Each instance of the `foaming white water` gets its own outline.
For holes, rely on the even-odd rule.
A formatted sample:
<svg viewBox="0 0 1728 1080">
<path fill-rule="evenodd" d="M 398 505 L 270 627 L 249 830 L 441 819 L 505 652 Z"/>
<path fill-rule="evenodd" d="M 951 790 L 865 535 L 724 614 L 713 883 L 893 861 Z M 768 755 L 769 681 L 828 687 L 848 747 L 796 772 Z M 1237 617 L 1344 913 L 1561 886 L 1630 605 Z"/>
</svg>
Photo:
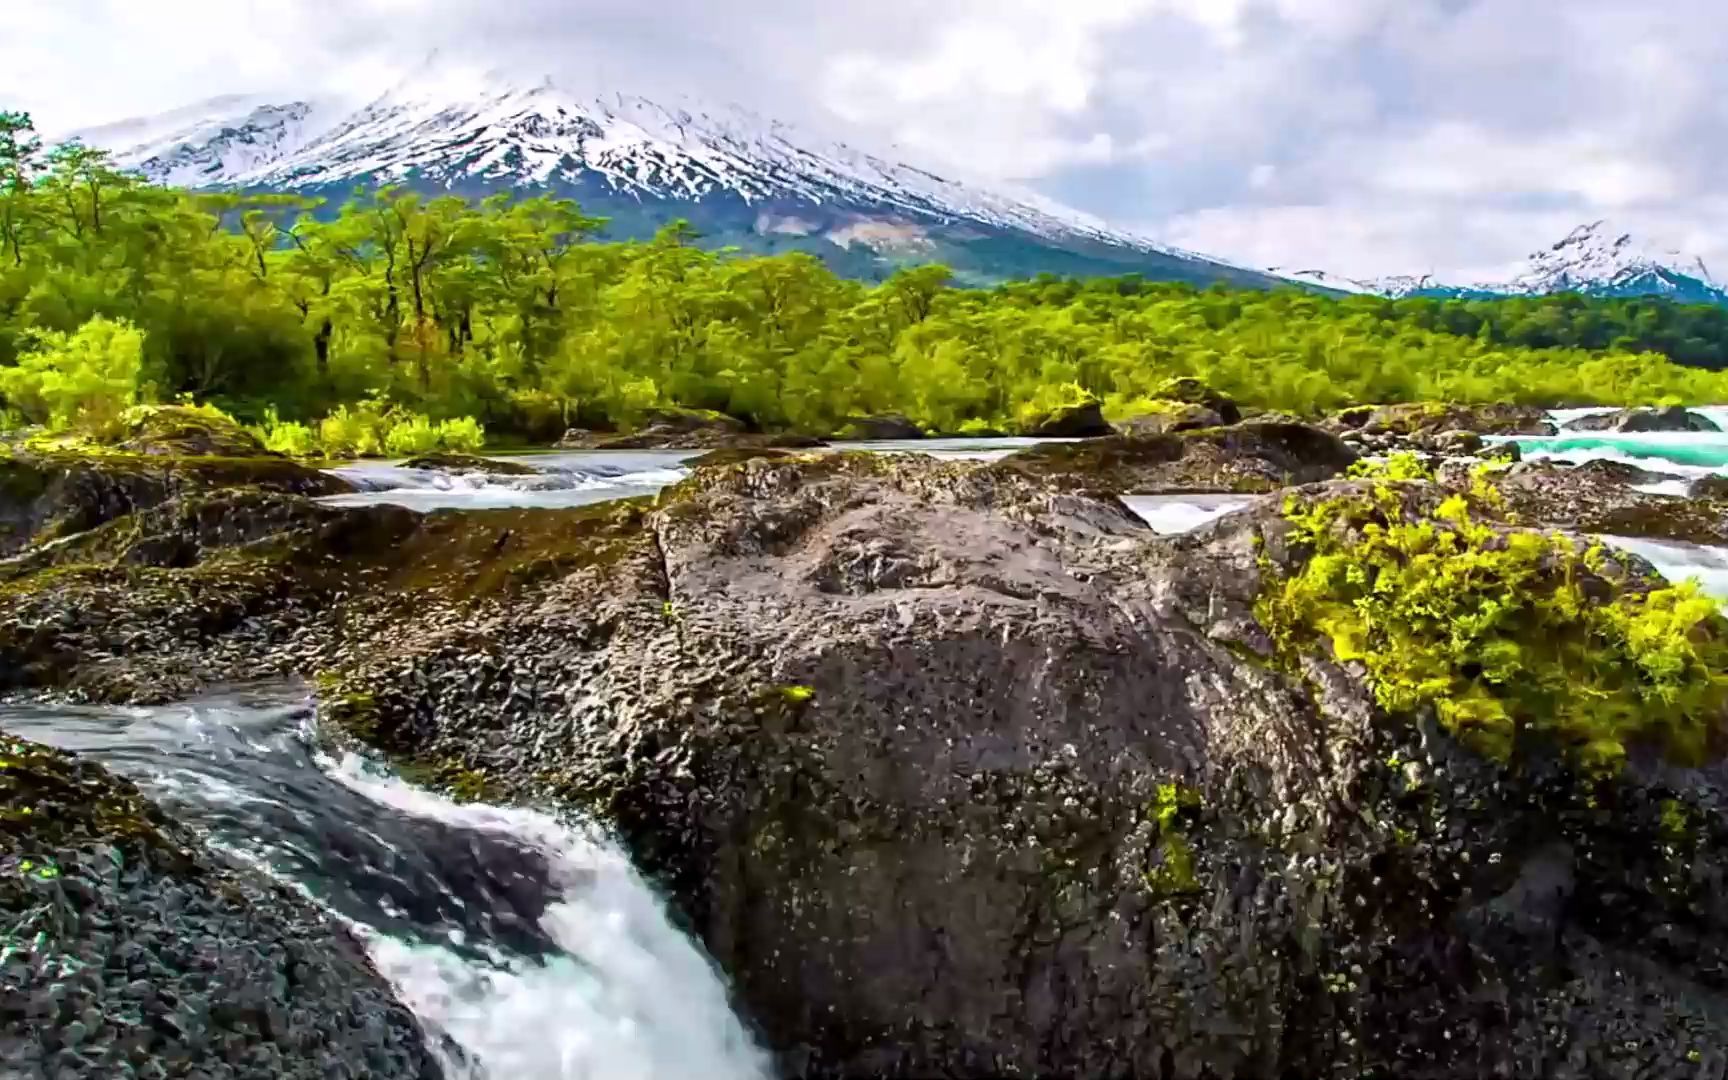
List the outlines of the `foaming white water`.
<svg viewBox="0 0 1728 1080">
<path fill-rule="evenodd" d="M 1162 535 L 1177 535 L 1190 531 L 1250 504 L 1253 498 L 1234 495 L 1194 493 L 1190 494 L 1122 497 L 1123 504 L 1143 520 L 1156 532 Z"/>
<path fill-rule="evenodd" d="M 357 491 L 320 500 L 332 505 L 349 506 L 392 504 L 422 511 L 447 508 L 570 507 L 654 492 L 688 475 L 671 461 L 661 462 L 640 454 L 619 462 L 564 463 L 548 456 L 533 463 L 539 471 L 528 475 L 505 476 L 482 473 L 403 468 L 397 465 L 368 462 L 334 468 L 328 471 L 352 483 Z"/>
<path fill-rule="evenodd" d="M 360 795 L 402 813 L 507 836 L 544 854 L 559 899 L 548 905 L 540 925 L 563 952 L 543 963 L 495 954 L 487 962 L 433 945 L 409 944 L 356 926 L 374 961 L 415 1015 L 459 1044 L 468 1060 L 447 1062 L 450 1076 L 473 1080 L 767 1080 L 769 1062 L 730 1009 L 722 977 L 706 956 L 670 922 L 664 906 L 618 847 L 602 835 L 533 811 L 456 803 L 408 785 L 353 755 L 324 763 L 331 776 Z"/>
<path fill-rule="evenodd" d="M 1728 605 L 1728 548 L 1697 545 L 1673 541 L 1603 535 L 1602 540 L 1607 545 L 1645 559 L 1668 581 L 1677 583 L 1692 578 L 1698 579 L 1702 592 Z"/>
</svg>

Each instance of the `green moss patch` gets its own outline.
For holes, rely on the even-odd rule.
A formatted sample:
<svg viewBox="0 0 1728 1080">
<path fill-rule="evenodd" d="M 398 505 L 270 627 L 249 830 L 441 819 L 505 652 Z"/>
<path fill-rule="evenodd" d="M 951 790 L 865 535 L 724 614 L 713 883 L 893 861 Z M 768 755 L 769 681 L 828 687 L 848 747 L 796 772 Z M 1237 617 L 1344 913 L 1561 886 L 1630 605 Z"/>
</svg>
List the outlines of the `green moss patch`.
<svg viewBox="0 0 1728 1080">
<path fill-rule="evenodd" d="M 1617 769 L 1633 745 L 1653 744 L 1677 762 L 1700 763 L 1718 746 L 1728 702 L 1728 623 L 1692 583 L 1654 589 L 1614 566 L 1604 548 L 1569 538 L 1490 525 L 1497 493 L 1479 482 L 1474 492 L 1451 494 L 1429 514 L 1417 511 L 1409 486 L 1381 480 L 1363 490 L 1327 498 L 1289 497 L 1283 512 L 1296 565 L 1285 573 L 1272 567 L 1255 613 L 1289 660 L 1323 640 L 1338 661 L 1361 664 L 1379 706 L 1396 715 L 1432 708 L 1444 726 L 1475 749 L 1503 761 L 1538 743 L 1558 743 L 1574 761 L 1592 772 Z"/>
</svg>

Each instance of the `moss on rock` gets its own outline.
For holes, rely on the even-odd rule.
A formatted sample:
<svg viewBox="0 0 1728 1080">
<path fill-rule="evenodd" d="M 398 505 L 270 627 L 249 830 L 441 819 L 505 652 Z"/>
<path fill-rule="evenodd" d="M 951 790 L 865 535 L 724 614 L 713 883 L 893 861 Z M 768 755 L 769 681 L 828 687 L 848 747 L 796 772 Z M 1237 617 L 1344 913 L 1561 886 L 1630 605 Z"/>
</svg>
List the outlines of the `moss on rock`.
<svg viewBox="0 0 1728 1080">
<path fill-rule="evenodd" d="M 1544 743 L 1556 743 L 1588 770 L 1616 769 L 1639 745 L 1654 745 L 1681 762 L 1696 765 L 1721 747 L 1728 714 L 1728 620 L 1690 584 L 1655 589 L 1627 574 L 1599 544 L 1488 523 L 1503 512 L 1497 490 L 1451 494 L 1427 509 L 1409 497 L 1414 485 L 1378 479 L 1357 490 L 1318 498 L 1290 495 L 1283 510 L 1288 532 L 1279 540 L 1296 565 L 1272 576 L 1255 613 L 1284 654 L 1296 658 L 1316 640 L 1326 642 L 1334 660 L 1361 665 L 1379 706 L 1403 717 L 1432 708 L 1446 729 L 1500 761 Z"/>
</svg>

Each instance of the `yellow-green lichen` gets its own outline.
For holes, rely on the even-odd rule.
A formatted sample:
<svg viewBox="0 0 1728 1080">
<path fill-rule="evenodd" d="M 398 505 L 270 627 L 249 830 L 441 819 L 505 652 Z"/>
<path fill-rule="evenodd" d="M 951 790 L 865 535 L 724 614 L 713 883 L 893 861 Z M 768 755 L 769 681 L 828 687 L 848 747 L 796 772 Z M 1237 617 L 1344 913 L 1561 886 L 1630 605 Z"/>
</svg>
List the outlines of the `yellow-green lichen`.
<svg viewBox="0 0 1728 1080">
<path fill-rule="evenodd" d="M 1430 512 L 1414 511 L 1411 486 L 1381 482 L 1367 489 L 1323 499 L 1291 496 L 1283 509 L 1299 564 L 1282 574 L 1271 567 L 1255 612 L 1285 658 L 1293 660 L 1322 640 L 1337 660 L 1361 664 L 1377 702 L 1392 715 L 1432 708 L 1443 725 L 1474 748 L 1503 762 L 1532 740 L 1557 741 L 1586 771 L 1613 771 L 1635 743 L 1652 743 L 1680 762 L 1700 762 L 1714 746 L 1728 703 L 1728 624 L 1694 583 L 1648 589 L 1615 572 L 1599 548 L 1556 535 L 1494 527 L 1478 519 L 1493 510 L 1473 494 L 1452 494 Z"/>
<path fill-rule="evenodd" d="M 1193 848 L 1184 831 L 1184 824 L 1201 805 L 1200 795 L 1196 790 L 1177 783 L 1161 783 L 1148 810 L 1156 835 L 1156 863 L 1144 875 L 1145 884 L 1154 895 L 1162 897 L 1179 896 L 1200 890 Z"/>
</svg>

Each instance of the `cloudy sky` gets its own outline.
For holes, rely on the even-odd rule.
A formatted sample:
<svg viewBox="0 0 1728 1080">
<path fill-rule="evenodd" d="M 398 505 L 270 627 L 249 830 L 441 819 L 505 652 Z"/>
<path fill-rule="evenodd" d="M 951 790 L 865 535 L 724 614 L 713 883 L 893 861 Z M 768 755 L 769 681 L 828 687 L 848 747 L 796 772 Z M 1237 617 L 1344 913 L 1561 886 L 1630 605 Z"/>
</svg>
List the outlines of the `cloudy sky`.
<svg viewBox="0 0 1728 1080">
<path fill-rule="evenodd" d="M 146 114 L 224 92 L 364 93 L 378 89 L 431 50 L 525 74 L 549 73 L 573 88 L 724 98 L 822 132 L 898 149 L 904 160 L 1030 187 L 1127 229 L 1254 266 L 1317 267 L 1354 276 L 1433 272 L 1449 280 L 1488 280 L 1580 223 L 1603 217 L 1657 245 L 1728 261 L 1728 9 L 1718 0 L 906 0 L 152 0 L 7 0 L 0 106 L 29 108 L 48 132 Z"/>
</svg>

